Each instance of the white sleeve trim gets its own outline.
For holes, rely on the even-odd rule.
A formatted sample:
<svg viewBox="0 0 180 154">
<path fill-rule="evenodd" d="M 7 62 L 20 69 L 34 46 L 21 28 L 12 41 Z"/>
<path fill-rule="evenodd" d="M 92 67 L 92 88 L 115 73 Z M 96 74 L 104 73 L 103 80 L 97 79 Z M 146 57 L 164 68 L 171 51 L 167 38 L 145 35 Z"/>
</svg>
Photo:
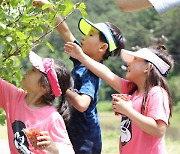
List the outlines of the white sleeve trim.
<svg viewBox="0 0 180 154">
<path fill-rule="evenodd" d="M 162 14 L 168 11 L 169 10 L 174 9 L 172 8 L 179 7 L 180 5 L 180 0 L 149 0 L 149 1 L 154 7 L 159 14 Z"/>
</svg>

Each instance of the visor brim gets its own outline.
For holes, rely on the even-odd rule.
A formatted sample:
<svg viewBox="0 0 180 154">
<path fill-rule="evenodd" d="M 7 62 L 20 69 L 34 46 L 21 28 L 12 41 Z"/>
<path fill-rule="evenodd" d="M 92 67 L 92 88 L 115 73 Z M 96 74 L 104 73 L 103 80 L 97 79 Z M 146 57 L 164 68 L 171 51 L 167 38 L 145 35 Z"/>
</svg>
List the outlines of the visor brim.
<svg viewBox="0 0 180 154">
<path fill-rule="evenodd" d="M 110 52 L 116 49 L 117 48 L 115 39 L 114 38 L 110 30 L 106 24 L 104 23 L 100 23 L 94 24 L 86 19 L 82 18 L 81 18 L 78 25 L 79 29 L 80 30 L 82 34 L 87 35 L 88 35 L 88 34 L 92 28 L 94 28 L 101 32 L 105 37 L 109 47 L 109 50 Z"/>
</svg>

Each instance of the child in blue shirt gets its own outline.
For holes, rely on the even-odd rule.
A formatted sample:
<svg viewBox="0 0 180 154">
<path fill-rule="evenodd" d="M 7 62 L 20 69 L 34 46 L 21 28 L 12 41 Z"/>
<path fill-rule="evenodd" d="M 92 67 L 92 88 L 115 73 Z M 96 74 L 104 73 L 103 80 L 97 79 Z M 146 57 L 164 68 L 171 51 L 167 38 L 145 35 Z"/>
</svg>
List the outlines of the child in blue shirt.
<svg viewBox="0 0 180 154">
<path fill-rule="evenodd" d="M 98 94 L 101 82 L 100 78 L 93 74 L 88 68 L 83 65 L 77 60 L 73 58 L 70 58 L 74 65 L 74 67 L 72 71 L 72 75 L 74 80 L 74 88 L 78 91 L 74 92 L 68 89 L 66 93 L 73 107 L 72 116 L 67 128 L 69 136 L 76 154 L 101 154 L 102 144 L 101 133 L 97 109 L 96 107 L 98 99 Z M 66 23 L 61 21 L 64 20 L 59 16 L 57 19 L 57 24 L 62 22 L 57 28 L 58 32 L 63 38 L 67 42 L 74 42 L 78 44 L 88 56 L 101 63 L 109 57 L 119 55 L 121 50 L 125 45 L 125 40 L 121 33 L 120 29 L 114 25 L 108 22 L 102 23 L 94 24 L 87 20 L 83 18 L 80 19 L 78 26 L 80 30 L 84 35 L 80 43 L 76 40 L 74 36 L 69 29 Z M 34 6 L 41 6 L 50 2 L 43 0 L 34 0 Z"/>
</svg>

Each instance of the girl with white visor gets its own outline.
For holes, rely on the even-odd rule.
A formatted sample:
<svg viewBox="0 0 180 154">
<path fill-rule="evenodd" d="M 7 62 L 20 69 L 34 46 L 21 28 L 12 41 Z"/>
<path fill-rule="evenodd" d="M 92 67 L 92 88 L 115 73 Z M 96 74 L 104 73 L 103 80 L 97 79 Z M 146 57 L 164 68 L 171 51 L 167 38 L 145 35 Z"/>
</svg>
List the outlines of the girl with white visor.
<svg viewBox="0 0 180 154">
<path fill-rule="evenodd" d="M 164 139 L 166 130 L 169 124 L 169 120 L 172 113 L 172 100 L 166 80 L 166 77 L 170 70 L 173 66 L 173 61 L 170 55 L 169 55 L 164 51 L 166 50 L 164 46 L 160 46 L 152 48 L 144 48 L 134 52 L 121 49 L 121 57 L 127 64 L 126 79 L 121 78 L 112 72 L 105 66 L 95 61 L 82 52 L 80 47 L 75 44 L 71 43 L 67 43 L 64 48 L 67 54 L 77 59 L 94 73 L 105 81 L 113 88 L 118 92 L 122 94 L 126 94 L 130 95 L 130 101 L 125 101 L 116 95 L 112 95 L 112 109 L 117 113 L 122 114 L 120 145 L 119 148 L 119 153 L 124 154 L 164 154 L 166 150 L 165 149 L 165 141 Z"/>
</svg>

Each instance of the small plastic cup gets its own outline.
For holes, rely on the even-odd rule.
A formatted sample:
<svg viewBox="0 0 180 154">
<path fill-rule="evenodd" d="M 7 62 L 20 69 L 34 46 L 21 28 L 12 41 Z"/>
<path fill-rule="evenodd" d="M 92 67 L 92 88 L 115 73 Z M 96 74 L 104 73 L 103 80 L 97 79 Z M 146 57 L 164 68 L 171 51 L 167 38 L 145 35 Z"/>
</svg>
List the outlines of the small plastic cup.
<svg viewBox="0 0 180 154">
<path fill-rule="evenodd" d="M 34 148 L 35 149 L 39 148 L 38 147 L 37 142 L 39 142 L 37 139 L 37 137 L 41 136 L 41 129 L 37 127 L 37 125 L 34 126 L 26 128 L 23 130 L 28 139 L 30 143 Z"/>
<path fill-rule="evenodd" d="M 112 94 L 112 96 L 116 96 L 124 100 L 125 101 L 130 101 L 131 95 L 127 94 Z M 115 112 L 115 115 L 123 115 L 121 113 L 117 112 Z"/>
</svg>

